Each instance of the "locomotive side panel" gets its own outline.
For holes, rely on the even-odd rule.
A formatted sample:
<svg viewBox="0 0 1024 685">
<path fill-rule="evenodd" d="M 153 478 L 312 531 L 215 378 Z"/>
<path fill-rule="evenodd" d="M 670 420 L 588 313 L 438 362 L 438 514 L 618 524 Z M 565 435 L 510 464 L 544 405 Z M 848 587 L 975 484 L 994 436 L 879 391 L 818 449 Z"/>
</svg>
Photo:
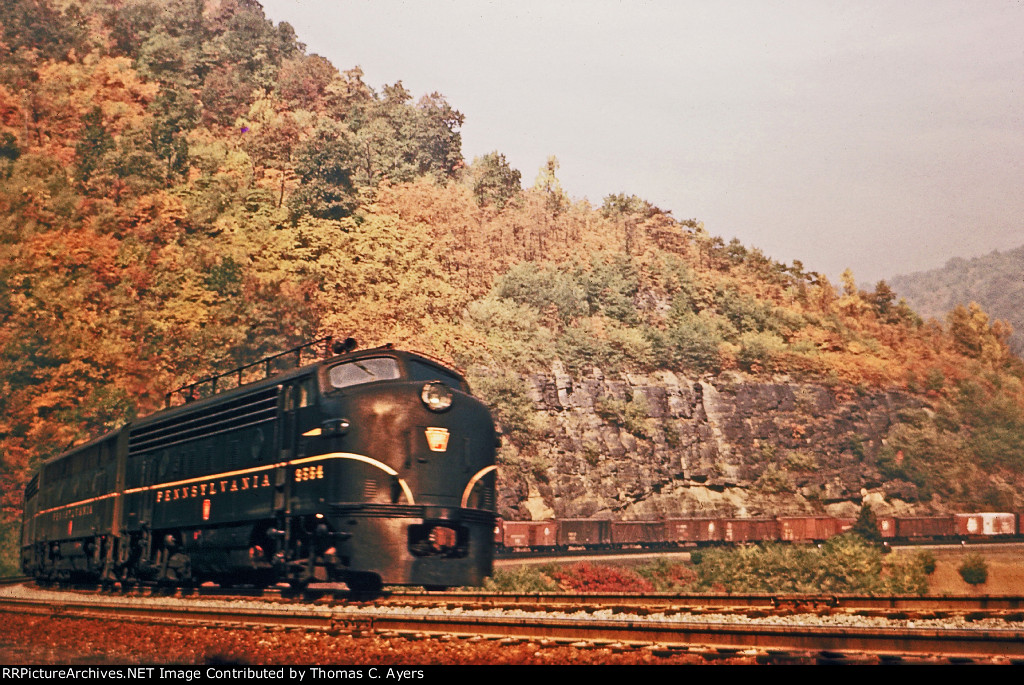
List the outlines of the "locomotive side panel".
<svg viewBox="0 0 1024 685">
<path fill-rule="evenodd" d="M 119 432 L 113 432 L 52 459 L 45 463 L 26 490 L 26 505 L 22 542 L 22 567 L 28 573 L 52 580 L 65 580 L 99 574 L 111 535 L 114 530 L 115 498 L 113 490 L 117 481 L 117 451 Z"/>
</svg>

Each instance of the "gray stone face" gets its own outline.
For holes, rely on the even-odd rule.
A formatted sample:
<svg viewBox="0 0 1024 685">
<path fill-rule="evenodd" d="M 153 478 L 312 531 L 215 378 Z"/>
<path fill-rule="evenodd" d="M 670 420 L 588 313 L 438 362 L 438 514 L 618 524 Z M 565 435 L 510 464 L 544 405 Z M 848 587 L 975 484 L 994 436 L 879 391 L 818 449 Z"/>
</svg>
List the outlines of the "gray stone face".
<svg viewBox="0 0 1024 685">
<path fill-rule="evenodd" d="M 596 369 L 580 377 L 572 377 L 556 362 L 550 374 L 534 374 L 527 378 L 536 410 L 549 428 L 544 439 L 534 445 L 535 456 L 503 464 L 499 484 L 499 514 L 507 518 L 528 519 L 538 512 L 552 512 L 559 518 L 592 517 L 627 519 L 680 516 L 746 516 L 850 512 L 870 492 L 899 512 L 918 496 L 912 483 L 885 482 L 877 467 L 877 456 L 900 410 L 923 407 L 920 398 L 898 391 L 855 392 L 801 383 L 755 381 L 732 374 L 698 380 L 669 370 L 611 378 Z"/>
</svg>

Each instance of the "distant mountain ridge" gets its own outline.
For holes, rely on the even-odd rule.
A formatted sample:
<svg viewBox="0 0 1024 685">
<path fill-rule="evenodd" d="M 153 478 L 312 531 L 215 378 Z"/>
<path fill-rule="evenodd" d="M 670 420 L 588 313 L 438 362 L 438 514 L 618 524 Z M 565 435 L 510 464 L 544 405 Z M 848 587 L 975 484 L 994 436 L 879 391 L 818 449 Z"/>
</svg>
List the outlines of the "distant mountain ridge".
<svg viewBox="0 0 1024 685">
<path fill-rule="evenodd" d="M 973 259 L 954 258 L 938 269 L 896 276 L 889 281 L 889 286 L 908 302 L 914 310 L 923 316 L 944 320 L 947 313 L 959 304 L 967 305 L 975 301 L 994 319 L 1006 319 L 1013 327 L 1014 333 L 1010 340 L 1010 347 L 1018 355 L 1024 354 L 1024 246 L 1003 252 L 997 251 Z"/>
</svg>

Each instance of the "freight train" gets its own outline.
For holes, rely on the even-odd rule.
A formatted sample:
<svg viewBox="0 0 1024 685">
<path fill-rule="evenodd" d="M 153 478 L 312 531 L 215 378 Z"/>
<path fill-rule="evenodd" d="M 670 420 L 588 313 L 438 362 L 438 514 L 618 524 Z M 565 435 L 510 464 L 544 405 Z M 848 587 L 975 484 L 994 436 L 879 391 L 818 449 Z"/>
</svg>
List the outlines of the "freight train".
<svg viewBox="0 0 1024 685">
<path fill-rule="evenodd" d="M 635 548 L 666 549 L 705 545 L 771 541 L 802 543 L 817 543 L 851 530 L 856 522 L 854 518 L 838 518 L 826 516 L 787 516 L 768 518 L 678 518 L 650 521 L 621 521 L 590 519 L 572 519 L 533 521 L 498 520 L 495 530 L 496 542 L 500 552 Z M 877 522 L 881 539 L 891 542 L 948 542 L 990 539 L 1009 539 L 1019 534 L 1019 515 L 1014 513 L 974 513 L 924 517 L 878 517 Z"/>
<path fill-rule="evenodd" d="M 386 347 L 356 351 L 353 339 L 333 344 L 328 337 L 168 393 L 166 408 L 46 461 L 26 486 L 21 541 L 22 572 L 43 582 L 96 581 L 108 586 L 141 583 L 184 585 L 211 581 L 224 585 L 289 583 L 299 589 L 314 581 L 340 581 L 357 590 L 372 590 L 384 585 L 450 586 L 479 585 L 492 569 L 497 435 L 487 407 L 472 395 L 463 375 L 431 357 Z M 324 344 L 323 357 L 303 366 L 302 356 Z"/>
</svg>

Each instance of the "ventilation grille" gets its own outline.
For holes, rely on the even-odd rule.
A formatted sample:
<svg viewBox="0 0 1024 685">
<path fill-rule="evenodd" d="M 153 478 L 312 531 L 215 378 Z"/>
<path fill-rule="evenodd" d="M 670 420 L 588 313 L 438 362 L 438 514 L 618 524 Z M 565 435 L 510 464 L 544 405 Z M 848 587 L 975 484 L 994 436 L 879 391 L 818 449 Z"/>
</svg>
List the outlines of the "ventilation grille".
<svg viewBox="0 0 1024 685">
<path fill-rule="evenodd" d="M 37 473 L 31 480 L 26 487 L 24 497 L 26 501 L 30 499 L 35 496 L 38 492 L 39 488 L 39 483 L 38 485 L 39 477 Z"/>
<path fill-rule="evenodd" d="M 186 413 L 171 419 L 154 423 L 131 431 L 129 439 L 129 455 L 135 455 L 169 447 L 193 440 L 204 438 L 251 427 L 276 420 L 278 401 L 278 387 L 273 387 L 258 392 L 204 408 L 195 412 Z"/>
</svg>

